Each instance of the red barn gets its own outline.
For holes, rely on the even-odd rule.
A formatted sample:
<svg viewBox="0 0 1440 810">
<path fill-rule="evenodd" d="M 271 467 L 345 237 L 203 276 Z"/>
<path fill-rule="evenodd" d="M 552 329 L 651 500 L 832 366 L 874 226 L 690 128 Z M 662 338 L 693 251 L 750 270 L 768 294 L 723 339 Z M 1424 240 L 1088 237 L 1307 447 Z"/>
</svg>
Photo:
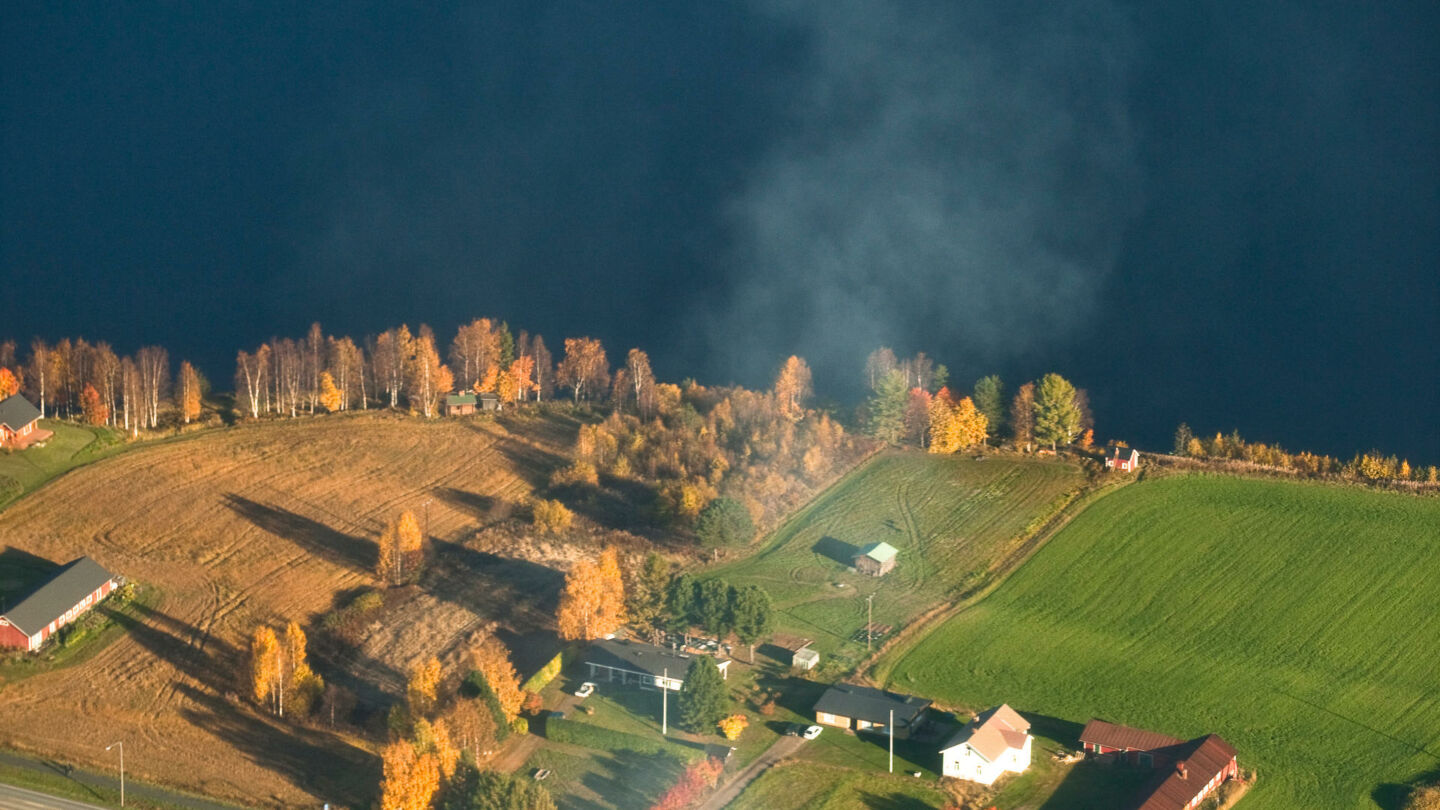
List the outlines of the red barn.
<svg viewBox="0 0 1440 810">
<path fill-rule="evenodd" d="M 116 578 L 88 556 L 82 557 L 62 567 L 56 576 L 0 616 L 0 647 L 35 651 L 52 635 L 97 604 L 116 587 Z"/>
<path fill-rule="evenodd" d="M 1138 469 L 1139 459 L 1138 451 L 1127 446 L 1111 444 L 1107 446 L 1105 456 L 1105 465 L 1107 469 L 1116 469 L 1129 472 Z"/>
<path fill-rule="evenodd" d="M 12 449 L 23 449 L 38 442 L 42 442 L 53 436 L 52 432 L 39 428 L 36 421 L 40 418 L 40 411 L 20 394 L 15 394 L 0 401 L 0 447 Z"/>
<path fill-rule="evenodd" d="M 1155 769 L 1157 775 L 1142 791 L 1138 801 L 1129 806 L 1130 810 L 1189 810 L 1198 806 L 1212 792 L 1226 781 L 1239 776 L 1236 750 L 1218 736 L 1213 734 L 1187 741 L 1157 733 L 1092 719 L 1081 733 L 1080 739 L 1083 749 L 1091 754 L 1112 760 L 1119 759 L 1136 766 Z"/>
</svg>

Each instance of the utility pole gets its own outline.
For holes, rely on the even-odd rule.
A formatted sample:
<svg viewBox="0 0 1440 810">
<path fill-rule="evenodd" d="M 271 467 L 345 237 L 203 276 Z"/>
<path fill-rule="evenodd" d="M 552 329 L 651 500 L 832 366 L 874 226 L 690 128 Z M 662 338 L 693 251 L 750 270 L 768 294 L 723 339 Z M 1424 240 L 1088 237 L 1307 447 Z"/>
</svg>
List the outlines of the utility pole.
<svg viewBox="0 0 1440 810">
<path fill-rule="evenodd" d="M 889 772 L 893 774 L 894 730 L 894 711 L 892 707 L 889 712 L 889 723 L 887 727 L 887 731 L 889 738 Z"/>
<path fill-rule="evenodd" d="M 871 644 L 873 632 L 873 600 L 876 594 L 873 592 L 866 597 L 867 605 L 867 624 L 865 629 L 867 642 L 867 653 L 871 652 Z"/>
<path fill-rule="evenodd" d="M 668 733 L 668 668 L 662 669 L 662 682 L 661 686 L 662 696 L 662 737 Z"/>
<path fill-rule="evenodd" d="M 430 506 L 433 499 L 427 498 L 423 503 L 425 518 L 425 526 L 424 530 L 426 540 L 430 539 Z"/>
<path fill-rule="evenodd" d="M 119 747 L 120 783 L 120 805 L 122 809 L 125 804 L 124 769 L 123 756 L 123 741 L 118 741 L 106 747 L 107 752 L 113 748 Z"/>
</svg>

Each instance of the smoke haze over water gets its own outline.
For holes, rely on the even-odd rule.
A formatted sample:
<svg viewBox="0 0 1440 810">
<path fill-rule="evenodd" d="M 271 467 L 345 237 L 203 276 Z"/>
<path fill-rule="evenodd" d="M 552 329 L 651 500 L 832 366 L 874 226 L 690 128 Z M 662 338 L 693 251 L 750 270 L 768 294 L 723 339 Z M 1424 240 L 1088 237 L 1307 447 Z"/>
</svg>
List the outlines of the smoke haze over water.
<svg viewBox="0 0 1440 810">
<path fill-rule="evenodd" d="M 996 360 L 1027 356 L 1061 341 L 1091 310 L 1139 202 L 1133 131 L 1125 99 L 1133 36 L 1125 16 L 1106 3 L 1042 4 L 920 3 L 800 0 L 762 4 L 761 13 L 804 32 L 808 53 L 788 100 L 785 133 L 760 160 L 728 212 L 735 239 L 735 284 L 711 323 L 715 354 L 737 361 L 771 361 L 786 347 L 807 357 L 821 375 L 851 384 L 866 353 L 883 343 L 902 351 L 946 351 L 945 362 L 975 365 L 951 370 L 968 374 Z"/>
</svg>

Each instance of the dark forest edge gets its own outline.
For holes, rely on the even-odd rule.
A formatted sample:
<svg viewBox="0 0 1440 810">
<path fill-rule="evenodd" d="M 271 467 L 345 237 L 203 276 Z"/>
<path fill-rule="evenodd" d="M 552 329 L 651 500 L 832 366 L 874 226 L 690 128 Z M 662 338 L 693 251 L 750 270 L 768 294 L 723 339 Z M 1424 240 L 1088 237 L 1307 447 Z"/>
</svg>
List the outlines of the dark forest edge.
<svg viewBox="0 0 1440 810">
<path fill-rule="evenodd" d="M 514 334 L 504 321 L 478 318 L 456 330 L 443 361 L 436 335 L 424 324 L 413 334 L 405 324 L 361 340 L 326 335 L 316 322 L 301 339 L 277 338 L 237 353 L 233 395 L 218 395 L 188 360 L 174 370 L 164 347 L 144 346 L 132 356 L 119 356 L 107 342 L 65 338 L 50 344 L 36 337 L 23 361 L 15 340 L 0 341 L 0 399 L 21 392 L 48 417 L 117 430 L 132 441 L 248 419 L 285 418 L 380 408 L 431 418 L 442 415 L 450 392 L 485 394 L 502 410 L 555 400 L 561 391 L 578 407 L 610 410 L 607 419 L 582 431 L 568 483 L 586 483 L 600 474 L 656 481 L 662 509 L 692 525 L 706 504 L 718 497 L 722 478 L 760 526 L 773 526 L 816 483 L 865 455 L 845 426 L 883 444 L 916 446 L 940 454 L 998 445 L 1022 452 L 1095 451 L 1095 422 L 1087 392 L 1054 373 L 1019 386 L 1011 397 L 998 376 L 981 377 L 967 395 L 949 384 L 948 371 L 923 353 L 902 360 L 886 347 L 870 353 L 862 370 L 871 395 L 843 417 L 835 408 L 811 409 L 812 377 L 803 358 L 787 358 L 769 392 L 656 381 L 646 353 L 635 347 L 614 369 L 599 339 L 567 337 L 558 363 L 540 335 Z M 1426 492 L 1440 484 L 1440 469 L 1374 450 L 1341 459 L 1242 439 L 1238 431 L 1202 439 L 1182 422 L 1174 436 L 1173 459 L 1228 472 L 1259 472 L 1373 484 Z M 806 482 L 772 477 L 777 466 Z M 731 473 L 737 458 L 761 462 Z M 774 457 L 793 455 L 795 464 L 773 464 Z"/>
</svg>

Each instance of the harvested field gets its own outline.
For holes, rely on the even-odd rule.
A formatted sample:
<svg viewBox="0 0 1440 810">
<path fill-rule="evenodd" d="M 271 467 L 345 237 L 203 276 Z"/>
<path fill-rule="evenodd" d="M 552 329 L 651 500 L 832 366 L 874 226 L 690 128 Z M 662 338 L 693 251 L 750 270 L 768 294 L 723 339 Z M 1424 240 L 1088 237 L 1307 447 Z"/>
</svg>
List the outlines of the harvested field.
<svg viewBox="0 0 1440 810">
<path fill-rule="evenodd" d="M 414 509 L 437 539 L 433 569 L 419 587 L 404 589 L 341 668 L 317 666 L 323 676 L 364 695 L 394 695 L 411 660 L 451 649 L 464 637 L 499 620 L 510 633 L 535 632 L 547 624 L 560 573 L 507 552 L 505 538 L 553 560 L 564 560 L 564 544 L 528 544 L 513 520 L 498 537 L 476 532 L 502 522 L 568 452 L 578 423 L 559 415 L 424 421 L 391 414 L 371 413 L 244 425 L 141 448 L 72 472 L 0 512 L 0 546 L 60 563 L 86 553 L 116 572 L 159 588 L 161 600 L 121 638 L 79 666 L 0 685 L 0 744 L 99 767 L 112 764 L 102 746 L 118 738 L 126 741 L 126 769 L 145 779 L 257 805 L 369 804 L 379 773 L 378 759 L 358 737 L 279 723 L 257 712 L 239 696 L 249 634 L 257 623 L 296 620 L 307 626 L 358 588 L 374 586 L 375 537 L 399 509 Z"/>
</svg>

